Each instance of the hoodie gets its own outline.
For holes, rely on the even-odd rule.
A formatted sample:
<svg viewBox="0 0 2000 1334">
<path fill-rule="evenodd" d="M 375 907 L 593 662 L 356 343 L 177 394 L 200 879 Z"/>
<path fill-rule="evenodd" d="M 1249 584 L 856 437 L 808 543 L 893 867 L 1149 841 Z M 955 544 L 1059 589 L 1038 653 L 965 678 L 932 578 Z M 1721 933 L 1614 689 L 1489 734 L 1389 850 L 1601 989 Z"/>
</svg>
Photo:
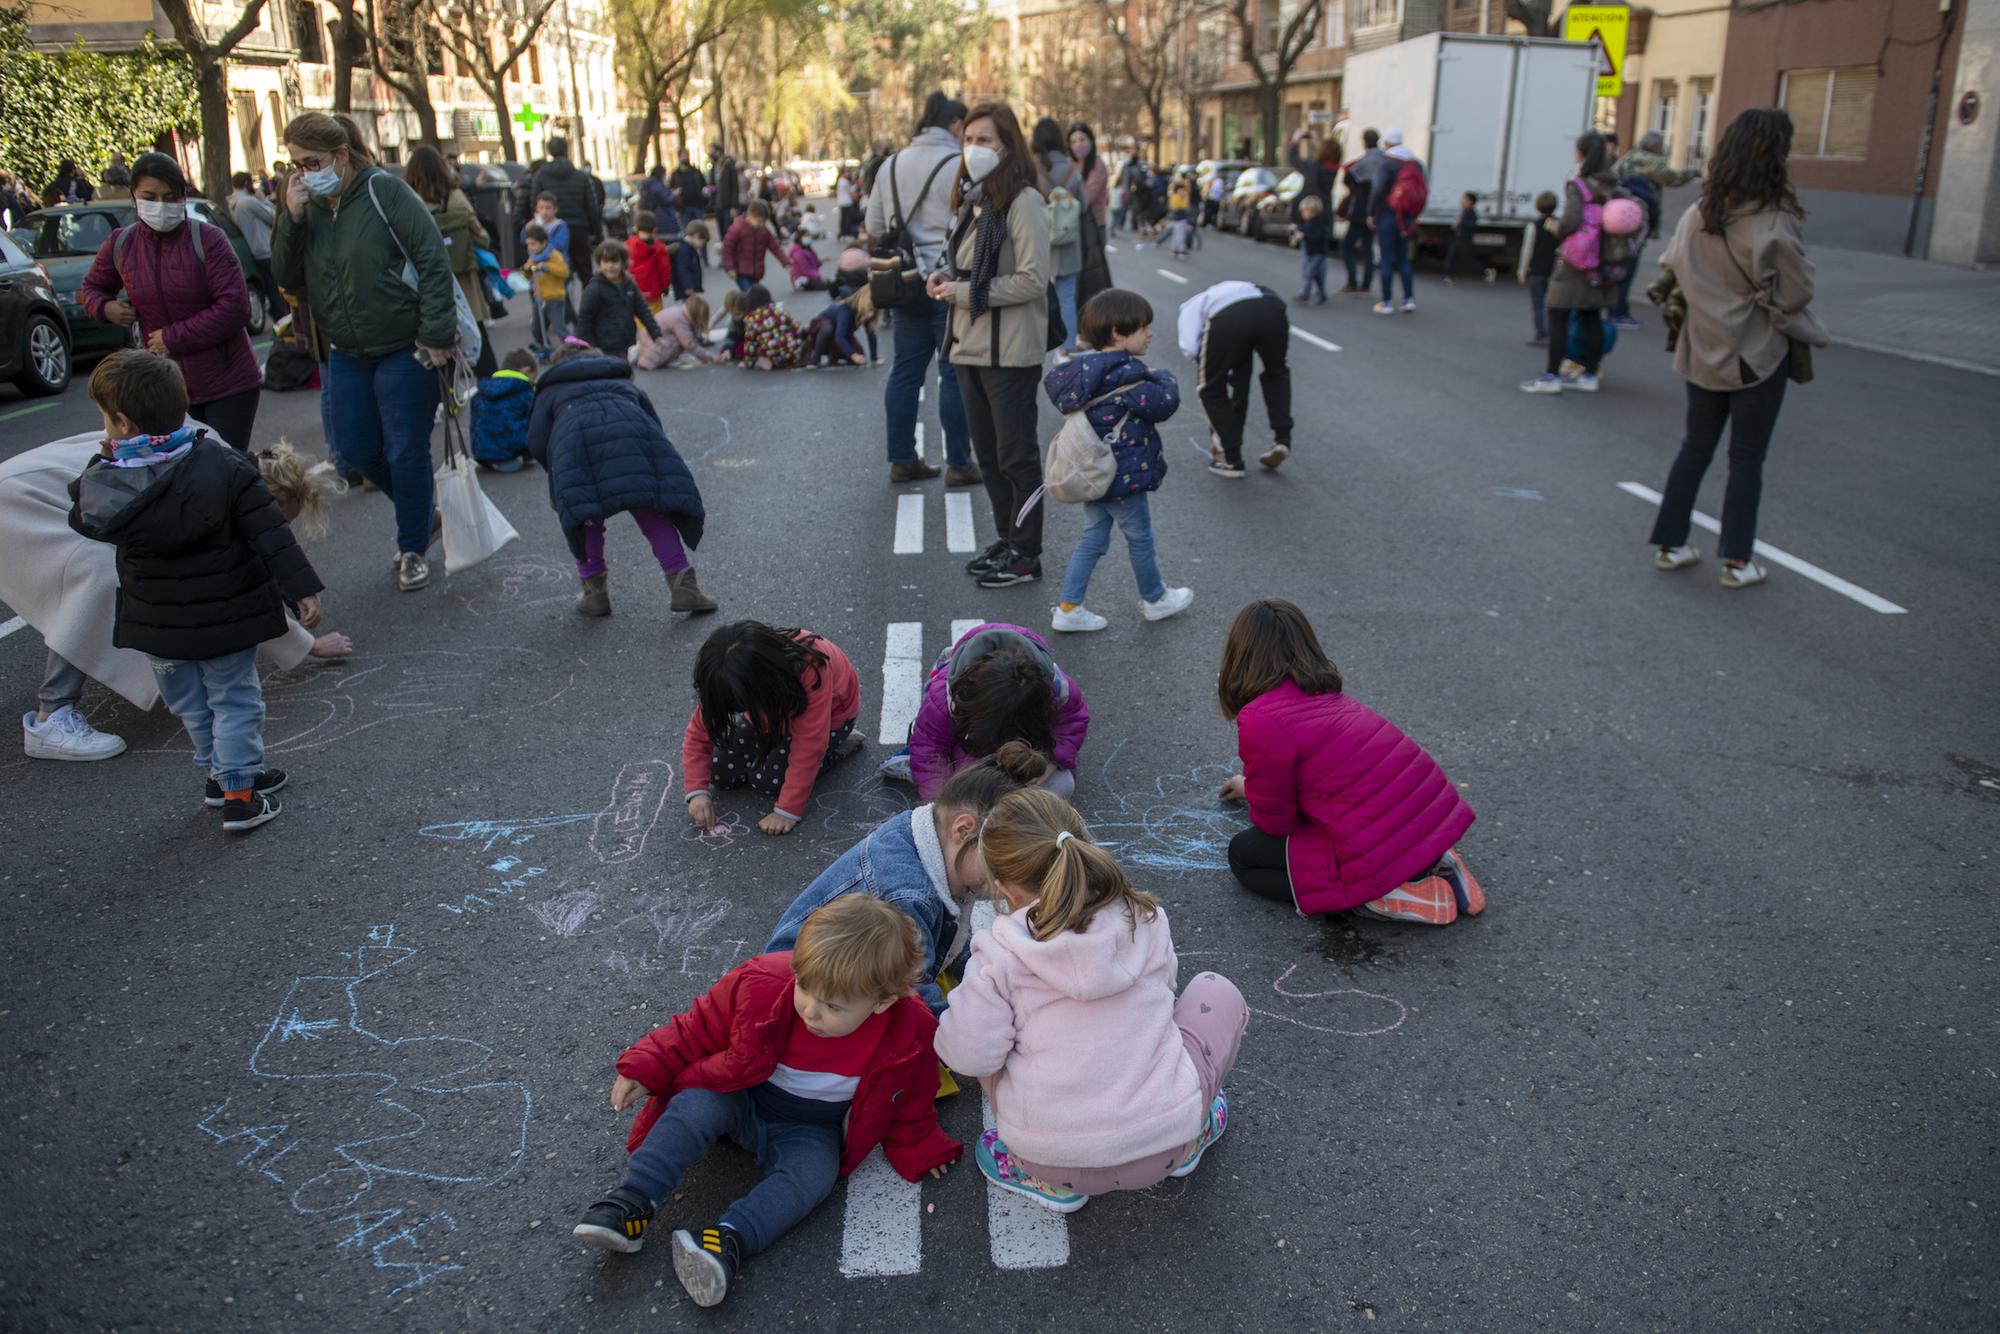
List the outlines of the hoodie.
<svg viewBox="0 0 2000 1334">
<path fill-rule="evenodd" d="M 1370 204 L 1371 220 L 1379 227 L 1384 220 L 1395 220 L 1395 215 L 1389 204 L 1389 197 L 1396 180 L 1405 165 L 1414 165 L 1421 174 L 1424 166 L 1411 149 L 1399 140 L 1392 145 L 1385 142 L 1382 161 L 1374 183 Z"/>
<path fill-rule="evenodd" d="M 1098 911 L 1085 930 L 1063 932 L 1044 942 L 1032 936 L 1025 909 L 1008 914 L 974 937 L 961 983 L 952 990 L 934 1042 L 938 1057 L 958 1073 L 987 1080 L 999 1135 L 1009 1151 L 1040 1165 L 1109 1168 L 1186 1145 L 1199 1135 L 1205 1110 L 1202 1084 L 1175 1021 L 1177 961 L 1164 908 L 1146 922 L 1120 906 Z"/>
<path fill-rule="evenodd" d="M 1094 430 L 1111 444 L 1117 470 L 1102 500 L 1116 501 L 1157 489 L 1168 470 L 1157 425 L 1169 419 L 1179 407 L 1179 392 L 1174 376 L 1166 370 L 1151 370 L 1137 357 L 1121 350 L 1082 354 L 1049 371 L 1044 380 L 1044 389 L 1053 406 L 1066 415 L 1080 410 L 1094 398 L 1121 389 L 1120 395 L 1088 409 L 1087 419 Z"/>
<path fill-rule="evenodd" d="M 1074 771 L 1088 728 L 1089 712 L 1081 691 L 1057 666 L 1046 643 L 1030 629 L 1002 623 L 987 623 L 975 627 L 937 658 L 928 677 L 924 698 L 910 731 L 909 744 L 912 774 L 922 800 L 933 801 L 951 775 L 985 757 L 971 754 L 958 741 L 952 714 L 951 686 L 966 672 L 992 652 L 1005 647 L 1024 648 L 1049 683 L 1058 708 L 1052 758 L 1059 769 Z"/>
<path fill-rule="evenodd" d="M 481 381 L 470 405 L 470 431 L 472 452 L 475 459 L 484 462 L 498 462 L 524 455 L 536 382 L 519 372 L 503 370 Z"/>
</svg>

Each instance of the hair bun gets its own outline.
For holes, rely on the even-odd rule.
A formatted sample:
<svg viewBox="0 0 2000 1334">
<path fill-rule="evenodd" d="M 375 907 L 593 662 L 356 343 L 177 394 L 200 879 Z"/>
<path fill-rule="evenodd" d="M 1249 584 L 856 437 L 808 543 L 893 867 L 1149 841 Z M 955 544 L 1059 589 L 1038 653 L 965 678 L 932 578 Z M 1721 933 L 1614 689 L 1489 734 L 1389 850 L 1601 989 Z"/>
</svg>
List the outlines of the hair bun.
<svg viewBox="0 0 2000 1334">
<path fill-rule="evenodd" d="M 1043 752 L 1025 741 L 1016 739 L 1005 742 L 992 757 L 997 766 L 1010 777 L 1021 784 L 1035 784 L 1041 782 L 1053 769 L 1053 761 Z"/>
</svg>

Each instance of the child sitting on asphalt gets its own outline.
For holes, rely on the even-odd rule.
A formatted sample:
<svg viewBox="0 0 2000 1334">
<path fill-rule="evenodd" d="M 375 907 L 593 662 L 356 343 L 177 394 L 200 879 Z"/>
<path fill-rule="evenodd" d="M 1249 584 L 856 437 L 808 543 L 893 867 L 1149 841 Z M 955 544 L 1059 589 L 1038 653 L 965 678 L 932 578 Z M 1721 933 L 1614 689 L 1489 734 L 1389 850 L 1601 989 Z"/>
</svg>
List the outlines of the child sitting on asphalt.
<svg viewBox="0 0 2000 1334">
<path fill-rule="evenodd" d="M 1157 564 L 1148 493 L 1158 488 L 1168 471 L 1158 429 L 1179 407 L 1179 389 L 1171 372 L 1150 369 L 1140 360 L 1152 342 L 1153 310 L 1137 293 L 1112 288 L 1091 297 L 1078 316 L 1081 338 L 1090 351 L 1050 370 L 1044 381 L 1045 392 L 1060 413 L 1084 412 L 1093 430 L 1110 443 L 1117 470 L 1103 498 L 1084 503 L 1085 528 L 1071 557 L 1051 626 L 1057 632 L 1102 631 L 1110 622 L 1083 604 L 1094 568 L 1109 547 L 1113 524 L 1124 534 L 1145 620 L 1156 621 L 1179 614 L 1192 603 L 1191 589 L 1165 586 Z"/>
<path fill-rule="evenodd" d="M 707 302 L 698 294 L 690 294 L 677 304 L 665 306 L 657 312 L 656 319 L 661 331 L 659 339 L 643 338 L 634 364 L 640 369 L 659 369 L 673 365 L 684 356 L 691 356 L 704 365 L 713 363 L 717 358 L 701 341 L 711 317 Z"/>
<path fill-rule="evenodd" d="M 787 252 L 788 272 L 792 290 L 826 290 L 831 284 L 823 277 L 820 258 L 803 237 L 795 237 Z"/>
<path fill-rule="evenodd" d="M 1045 784 L 1065 798 L 1074 792 L 1077 758 L 1088 731 L 1089 711 L 1080 688 L 1057 666 L 1045 641 L 1028 629 L 1007 624 L 989 623 L 974 627 L 937 657 L 907 745 L 880 766 L 885 775 L 915 784 L 921 800 L 933 801 L 951 775 L 998 751 L 1006 742 L 1019 739 L 1052 758 L 1055 767 Z"/>
<path fill-rule="evenodd" d="M 718 604 L 702 592 L 685 551 L 699 546 L 706 516 L 700 493 L 684 461 L 665 434 L 650 398 L 633 384 L 630 364 L 591 347 L 571 344 L 541 378 L 535 391 L 526 447 L 530 456 L 548 472 L 550 497 L 583 583 L 576 609 L 587 617 L 610 615 L 604 544 L 604 520 L 622 512 L 630 513 L 649 542 L 671 589 L 671 612 L 691 614 L 714 612 Z"/>
<path fill-rule="evenodd" d="M 671 287 L 671 259 L 668 242 L 658 238 L 658 217 L 649 210 L 639 210 L 634 219 L 633 233 L 627 243 L 630 256 L 630 275 L 652 312 L 656 314 L 663 308 L 666 293 Z"/>
<path fill-rule="evenodd" d="M 803 329 L 792 315 L 774 302 L 769 291 L 759 283 L 740 292 L 736 310 L 741 326 L 741 345 L 735 356 L 743 369 L 771 370 L 795 369 L 805 364 L 807 344 Z"/>
<path fill-rule="evenodd" d="M 864 287 L 851 295 L 831 302 L 805 329 L 808 364 L 821 367 L 843 363 L 866 366 L 871 358 L 857 335 L 865 334 L 871 349 L 874 343 L 875 312 L 868 289 Z"/>
<path fill-rule="evenodd" d="M 579 307 L 576 335 L 608 356 L 626 358 L 639 337 L 640 328 L 657 340 L 661 333 L 642 294 L 628 273 L 630 253 L 626 244 L 612 239 L 600 243 L 592 254 L 596 272 L 585 289 Z"/>
<path fill-rule="evenodd" d="M 707 225 L 699 220 L 689 224 L 679 242 L 671 245 L 671 277 L 674 297 L 684 300 L 689 294 L 704 291 L 705 254 L 710 235 Z"/>
<path fill-rule="evenodd" d="M 100 454 L 71 485 L 70 526 L 81 535 L 116 546 L 119 587 L 112 644 L 150 656 L 161 694 L 194 743 L 194 761 L 207 775 L 206 805 L 221 807 L 223 830 L 243 833 L 276 818 L 282 808 L 271 796 L 287 783 L 284 771 L 263 769 L 263 703 L 256 663 L 257 645 L 286 633 L 286 602 L 297 604 L 300 624 L 309 630 L 319 623 L 321 584 L 249 453 L 219 444 L 187 419 L 187 390 L 177 363 L 150 352 L 128 349 L 113 353 L 98 364 L 89 381 L 89 396 L 100 412 L 106 435 Z"/>
<path fill-rule="evenodd" d="M 566 298 L 570 270 L 563 250 L 554 245 L 547 230 L 537 223 L 529 223 L 523 233 L 527 258 L 521 267 L 530 280 L 531 311 L 533 319 L 529 346 L 540 362 L 547 363 L 562 346 L 567 332 Z"/>
<path fill-rule="evenodd" d="M 757 825 L 770 836 L 788 834 L 803 817 L 820 772 L 862 748 L 865 740 L 855 729 L 860 707 L 860 682 L 850 659 L 831 641 L 804 629 L 776 628 L 747 619 L 716 629 L 698 652 L 692 674 L 698 702 L 684 731 L 682 759 L 685 796 L 690 820 L 703 831 L 714 827 L 718 819 L 711 788 L 745 786 L 773 799 L 773 809 Z"/>
<path fill-rule="evenodd" d="M 506 354 L 497 373 L 481 381 L 470 405 L 470 434 L 472 453 L 480 467 L 502 473 L 519 472 L 525 465 L 528 430 L 538 368 L 537 356 L 525 349 L 515 349 Z"/>
<path fill-rule="evenodd" d="M 583 1213 L 572 1234 L 595 1247 L 628 1254 L 638 1252 L 657 1210 L 714 1142 L 726 1137 L 755 1154 L 767 1173 L 762 1183 L 730 1205 L 715 1225 L 672 1233 L 675 1276 L 698 1306 L 722 1303 L 746 1259 L 768 1248 L 828 1197 L 838 1179 L 853 1172 L 879 1144 L 893 1169 L 912 1182 L 943 1176 L 964 1147 L 944 1134 L 936 1115 L 935 1019 L 909 991 L 923 956 L 915 926 L 894 906 L 854 893 L 830 903 L 807 918 L 790 953 L 763 953 L 728 973 L 684 1013 L 621 1053 L 609 1100 L 619 1112 L 646 1098 L 627 1140 L 630 1156 L 624 1181 Z"/>
<path fill-rule="evenodd" d="M 979 1138 L 975 1161 L 990 1182 L 1061 1213 L 1075 1212 L 1097 1193 L 1144 1189 L 1191 1173 L 1227 1127 L 1228 1105 L 1222 1088 L 1239 1051 L 1250 1013 L 1238 987 L 1216 973 L 1198 973 L 1177 997 L 1177 963 L 1166 914 L 1154 897 L 1134 889 L 1112 855 L 1094 842 L 1070 805 L 1050 791 L 1030 788 L 999 800 L 980 835 L 980 853 L 1008 911 L 973 939 L 970 958 L 935 1034 L 936 1054 L 954 1071 L 981 1080 L 996 1124 Z"/>
<path fill-rule="evenodd" d="M 1454 847 L 1475 816 L 1435 760 L 1394 725 L 1345 694 L 1340 672 L 1324 653 L 1309 622 L 1297 606 L 1281 599 L 1259 599 L 1237 614 L 1223 651 L 1217 689 L 1222 711 L 1236 725 L 1243 772 L 1222 785 L 1222 800 L 1247 802 L 1253 826 L 1234 836 L 1227 851 L 1231 871 L 1248 891 L 1310 914 L 1355 909 L 1369 916 L 1438 926 L 1484 911 L 1485 896 Z"/>
<path fill-rule="evenodd" d="M 1053 767 L 1045 755 L 1022 742 L 1008 742 L 994 755 L 951 776 L 933 803 L 890 817 L 819 874 L 785 911 L 764 948 L 767 953 L 791 949 L 808 917 L 816 910 L 846 894 L 866 894 L 894 906 L 918 925 L 925 951 L 916 984 L 917 995 L 936 1013 L 946 1004 L 937 982 L 939 972 L 959 958 L 969 937 L 964 909 L 973 893 L 987 887 L 987 872 L 978 852 L 979 831 L 996 803 L 1009 793 L 1044 781 Z"/>
</svg>

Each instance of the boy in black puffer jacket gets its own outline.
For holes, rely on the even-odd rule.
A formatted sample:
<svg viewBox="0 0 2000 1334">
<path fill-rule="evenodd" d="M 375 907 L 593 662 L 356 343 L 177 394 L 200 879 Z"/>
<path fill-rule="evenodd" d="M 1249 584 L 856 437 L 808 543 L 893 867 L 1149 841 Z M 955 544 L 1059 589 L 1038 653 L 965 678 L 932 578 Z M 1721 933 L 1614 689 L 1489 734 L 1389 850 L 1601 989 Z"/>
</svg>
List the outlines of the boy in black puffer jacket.
<svg viewBox="0 0 2000 1334">
<path fill-rule="evenodd" d="M 625 359 L 571 344 L 537 382 L 527 440 L 528 454 L 548 472 L 551 500 L 577 564 L 582 590 L 576 606 L 583 615 L 609 615 L 607 566 L 604 557 L 604 520 L 628 511 L 650 542 L 671 591 L 671 611 L 695 614 L 714 612 L 719 604 L 701 592 L 685 551 L 699 546 L 705 521 L 704 506 L 692 475 L 663 430 L 650 398 L 632 383 L 632 369 Z"/>
<path fill-rule="evenodd" d="M 662 336 L 648 303 L 629 274 L 630 251 L 624 243 L 612 240 L 599 244 L 594 253 L 596 272 L 584 289 L 574 334 L 607 355 L 624 358 L 638 339 L 637 326 L 642 325 L 655 341 Z"/>
<path fill-rule="evenodd" d="M 1170 371 L 1148 369 L 1140 359 L 1151 343 L 1153 314 L 1149 303 L 1137 294 L 1112 287 L 1087 301 L 1078 318 L 1083 343 L 1093 349 L 1050 371 L 1044 380 L 1045 393 L 1064 415 L 1084 411 L 1091 427 L 1110 444 L 1117 469 L 1103 498 L 1085 503 L 1086 526 L 1070 561 L 1051 624 L 1055 631 L 1103 630 L 1109 622 L 1083 604 L 1095 563 L 1108 551 L 1113 523 L 1124 533 L 1140 595 L 1142 615 L 1149 621 L 1164 619 L 1185 610 L 1192 600 L 1191 589 L 1165 586 L 1158 568 L 1147 494 L 1160 486 L 1167 469 L 1157 426 L 1172 416 L 1179 406 L 1179 389 Z"/>
<path fill-rule="evenodd" d="M 89 394 L 101 412 L 107 436 L 102 453 L 71 485 L 70 525 L 78 534 L 116 546 L 120 591 L 112 643 L 152 658 L 162 696 L 190 734 L 196 763 L 208 773 L 206 804 L 222 808 L 225 831 L 244 832 L 274 819 L 281 809 L 271 795 L 286 784 L 283 771 L 262 769 L 264 712 L 255 646 L 286 632 L 285 602 L 297 603 L 299 623 L 310 629 L 318 623 L 320 583 L 250 455 L 218 444 L 187 419 L 187 392 L 177 364 L 149 352 L 125 349 L 102 360 L 89 381 Z"/>
</svg>

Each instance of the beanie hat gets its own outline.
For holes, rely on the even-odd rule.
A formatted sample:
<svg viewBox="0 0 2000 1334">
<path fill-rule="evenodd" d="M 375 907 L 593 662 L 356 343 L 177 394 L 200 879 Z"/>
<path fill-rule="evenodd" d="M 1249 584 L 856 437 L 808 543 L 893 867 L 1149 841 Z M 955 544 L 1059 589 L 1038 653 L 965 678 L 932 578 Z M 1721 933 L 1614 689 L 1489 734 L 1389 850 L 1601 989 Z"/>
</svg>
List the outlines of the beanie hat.
<svg viewBox="0 0 2000 1334">
<path fill-rule="evenodd" d="M 1389 147 L 1400 146 L 1403 142 L 1403 132 L 1397 128 L 1390 128 L 1382 135 L 1382 143 Z"/>
</svg>

